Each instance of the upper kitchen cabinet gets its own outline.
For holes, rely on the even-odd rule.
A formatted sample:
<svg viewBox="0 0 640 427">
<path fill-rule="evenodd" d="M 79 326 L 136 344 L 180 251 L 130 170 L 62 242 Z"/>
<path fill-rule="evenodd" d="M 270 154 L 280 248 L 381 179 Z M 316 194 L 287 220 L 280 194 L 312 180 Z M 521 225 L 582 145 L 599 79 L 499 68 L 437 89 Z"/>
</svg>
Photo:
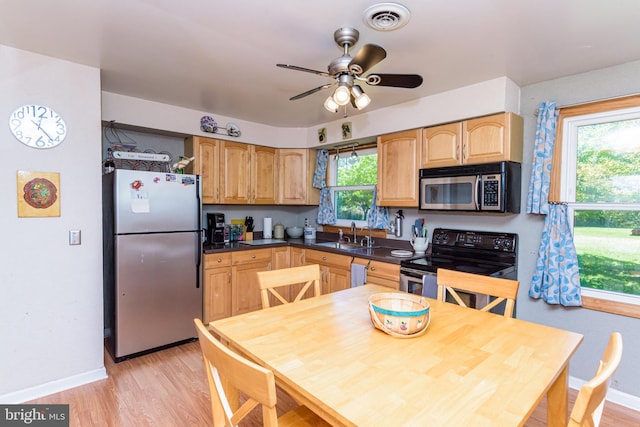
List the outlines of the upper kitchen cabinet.
<svg viewBox="0 0 640 427">
<path fill-rule="evenodd" d="M 315 170 L 315 150 L 305 149 L 278 149 L 278 162 L 279 180 L 278 203 L 288 205 L 317 205 L 319 202 L 319 190 L 313 187 L 312 183 Z"/>
<path fill-rule="evenodd" d="M 277 149 L 269 147 L 259 146 L 251 146 L 251 203 L 258 204 L 266 204 L 273 205 L 277 203 L 278 180 L 278 175 L 277 170 L 278 162 Z"/>
<path fill-rule="evenodd" d="M 277 176 L 276 172 L 277 158 L 277 150 L 273 148 L 220 140 L 220 203 L 225 204 L 275 204 L 277 192 Z"/>
<path fill-rule="evenodd" d="M 202 203 L 207 204 L 212 204 L 219 203 L 219 175 L 218 171 L 219 155 L 219 141 L 214 139 L 194 136 L 185 139 L 184 151 L 186 157 L 195 157 L 194 161 L 185 168 L 185 172 L 200 175 L 202 186 Z"/>
<path fill-rule="evenodd" d="M 418 173 L 419 175 L 422 133 L 420 129 L 406 131 L 380 136 L 377 141 L 378 165 L 377 188 L 377 206 L 412 207 L 418 207 Z"/>
<path fill-rule="evenodd" d="M 421 168 L 428 168 L 466 164 L 475 164 L 505 161 L 522 162 L 523 138 L 523 118 L 513 113 L 503 113 L 459 122 L 426 128 L 423 131 Z"/>
</svg>

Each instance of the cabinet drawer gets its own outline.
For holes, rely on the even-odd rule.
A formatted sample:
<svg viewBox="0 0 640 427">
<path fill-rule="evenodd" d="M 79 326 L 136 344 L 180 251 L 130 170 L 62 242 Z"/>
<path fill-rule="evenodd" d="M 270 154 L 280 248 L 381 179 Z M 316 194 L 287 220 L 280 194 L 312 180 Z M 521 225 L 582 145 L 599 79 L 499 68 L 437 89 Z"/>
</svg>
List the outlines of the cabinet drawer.
<svg viewBox="0 0 640 427">
<path fill-rule="evenodd" d="M 331 266 L 346 269 L 350 269 L 350 265 L 353 257 L 345 255 L 343 255 L 327 252 L 306 249 L 305 254 L 305 264 L 317 264 Z"/>
<path fill-rule="evenodd" d="M 212 268 L 227 266 L 231 266 L 231 252 L 226 253 L 212 254 L 205 254 L 204 261 L 204 265 L 205 269 Z"/>
<path fill-rule="evenodd" d="M 236 266 L 241 264 L 259 262 L 271 262 L 271 249 L 259 249 L 257 250 L 243 251 L 233 252 L 232 257 L 232 265 Z"/>
<path fill-rule="evenodd" d="M 356 258 L 354 263 L 360 264 L 368 266 L 367 273 L 367 277 L 372 276 L 378 277 L 398 282 L 400 275 L 400 266 L 397 264 L 383 262 L 360 258 Z"/>
</svg>

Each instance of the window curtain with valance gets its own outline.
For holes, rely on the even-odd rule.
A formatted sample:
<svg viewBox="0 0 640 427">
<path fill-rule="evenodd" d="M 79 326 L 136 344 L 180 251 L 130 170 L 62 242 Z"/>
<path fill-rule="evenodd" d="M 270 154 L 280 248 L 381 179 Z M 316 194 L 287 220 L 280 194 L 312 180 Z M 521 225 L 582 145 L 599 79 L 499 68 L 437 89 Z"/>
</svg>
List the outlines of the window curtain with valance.
<svg viewBox="0 0 640 427">
<path fill-rule="evenodd" d="M 540 103 L 535 139 L 531 178 L 527 200 L 526 213 L 546 215 L 535 269 L 528 295 L 533 298 L 542 299 L 550 304 L 561 304 L 565 306 L 582 306 L 578 261 L 566 203 L 548 203 L 553 150 L 556 135 L 558 112 L 554 101 Z"/>
</svg>

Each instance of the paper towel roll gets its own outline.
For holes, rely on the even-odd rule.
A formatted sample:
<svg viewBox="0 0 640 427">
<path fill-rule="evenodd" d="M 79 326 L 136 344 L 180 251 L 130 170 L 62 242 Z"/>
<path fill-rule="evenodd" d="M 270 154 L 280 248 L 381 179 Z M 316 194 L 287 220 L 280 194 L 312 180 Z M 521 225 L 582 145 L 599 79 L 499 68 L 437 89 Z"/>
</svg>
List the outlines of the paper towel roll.
<svg viewBox="0 0 640 427">
<path fill-rule="evenodd" d="M 267 239 L 271 239 L 272 237 L 272 229 L 273 231 L 272 222 L 272 218 L 269 217 L 265 217 L 263 221 L 263 238 Z"/>
</svg>

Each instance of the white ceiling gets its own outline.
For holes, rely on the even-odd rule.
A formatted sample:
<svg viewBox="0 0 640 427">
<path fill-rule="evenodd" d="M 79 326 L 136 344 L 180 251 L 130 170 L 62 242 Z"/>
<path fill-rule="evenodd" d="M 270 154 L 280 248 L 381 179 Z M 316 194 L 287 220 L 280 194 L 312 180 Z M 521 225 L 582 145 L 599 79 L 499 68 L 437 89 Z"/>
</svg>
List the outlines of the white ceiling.
<svg viewBox="0 0 640 427">
<path fill-rule="evenodd" d="M 411 12 L 410 22 L 403 28 L 389 32 L 379 32 L 364 26 L 362 12 L 376 0 L 334 0 L 312 1 L 276 0 L 0 0 L 0 44 L 48 55 L 100 68 L 103 90 L 264 124 L 280 127 L 309 127 L 341 118 L 342 112 L 331 114 L 321 106 L 329 92 L 325 90 L 295 101 L 287 99 L 332 80 L 314 74 L 277 68 L 275 63 L 284 63 L 324 71 L 330 61 L 343 53 L 333 40 L 333 32 L 340 27 L 354 27 L 360 31 L 360 40 L 351 52 L 353 56 L 363 44 L 372 43 L 385 47 L 388 57 L 369 71 L 385 73 L 415 73 L 423 76 L 425 82 L 417 89 L 363 86 L 373 100 L 365 112 L 505 75 L 520 86 L 640 59 L 639 29 L 640 0 L 400 0 Z M 349 105 L 348 115 L 359 114 Z"/>
</svg>

